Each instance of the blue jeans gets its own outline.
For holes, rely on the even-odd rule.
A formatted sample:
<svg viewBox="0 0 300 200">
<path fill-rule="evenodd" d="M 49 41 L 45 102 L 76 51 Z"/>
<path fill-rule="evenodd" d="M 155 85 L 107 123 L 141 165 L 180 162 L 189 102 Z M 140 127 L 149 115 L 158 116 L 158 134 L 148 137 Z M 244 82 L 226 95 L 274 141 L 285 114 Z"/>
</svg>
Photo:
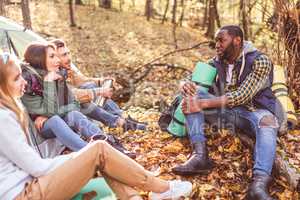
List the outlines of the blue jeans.
<svg viewBox="0 0 300 200">
<path fill-rule="evenodd" d="M 117 122 L 120 117 L 121 117 L 123 112 L 119 107 L 114 101 L 110 99 L 106 99 L 105 103 L 104 103 L 103 107 L 97 106 L 96 104 L 92 103 L 88 103 L 82 104 L 82 107 L 81 112 L 85 114 L 87 116 L 91 118 L 101 122 L 105 125 L 110 126 L 108 127 L 114 128 L 117 126 Z M 91 82 L 83 84 L 80 88 L 83 89 L 87 89 L 96 88 L 97 86 L 95 83 Z"/>
<path fill-rule="evenodd" d="M 80 134 L 88 138 L 95 134 L 103 134 L 103 131 L 95 124 L 90 121 L 86 116 L 81 113 L 77 111 L 72 111 L 62 118 L 56 115 L 48 119 L 44 124 L 40 133 L 44 138 L 51 138 L 56 137 L 60 142 L 73 151 L 77 151 L 87 145 L 87 142 L 82 139 L 79 134 Z"/>
<path fill-rule="evenodd" d="M 252 112 L 241 106 L 230 109 L 228 108 L 212 109 L 206 110 L 200 112 L 188 114 L 186 116 L 186 125 L 191 143 L 202 141 L 206 141 L 204 130 L 208 125 L 205 121 L 209 123 L 211 128 L 225 128 L 234 133 L 236 128 L 243 130 L 243 132 L 251 137 L 257 138 L 254 149 L 254 173 L 261 173 L 270 175 L 274 161 L 276 152 L 276 144 L 277 134 L 279 127 L 279 123 L 276 117 L 269 111 L 265 109 L 258 109 Z M 205 99 L 214 97 L 213 95 L 198 91 L 198 98 L 205 98 Z M 272 121 L 267 122 L 265 117 Z"/>
</svg>

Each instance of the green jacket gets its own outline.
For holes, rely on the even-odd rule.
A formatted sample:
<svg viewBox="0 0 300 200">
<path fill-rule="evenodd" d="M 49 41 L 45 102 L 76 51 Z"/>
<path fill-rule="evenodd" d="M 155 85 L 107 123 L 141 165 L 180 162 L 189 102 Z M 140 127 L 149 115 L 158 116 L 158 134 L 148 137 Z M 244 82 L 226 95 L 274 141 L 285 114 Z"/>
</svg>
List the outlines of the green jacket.
<svg viewBox="0 0 300 200">
<path fill-rule="evenodd" d="M 51 117 L 55 115 L 63 116 L 69 112 L 74 111 L 80 111 L 80 105 L 78 101 L 77 101 L 69 88 L 66 88 L 66 90 L 60 90 L 61 92 L 65 92 L 69 93 L 67 101 L 69 102 L 63 104 L 59 103 L 59 95 L 64 95 L 58 93 L 58 88 L 65 82 L 59 81 L 61 82 L 53 81 L 49 82 L 47 81 L 43 81 L 42 78 L 34 69 L 27 65 L 22 65 L 22 74 L 27 82 L 26 91 L 22 98 L 22 101 L 31 117 L 34 120 L 38 116 L 44 116 Z"/>
</svg>

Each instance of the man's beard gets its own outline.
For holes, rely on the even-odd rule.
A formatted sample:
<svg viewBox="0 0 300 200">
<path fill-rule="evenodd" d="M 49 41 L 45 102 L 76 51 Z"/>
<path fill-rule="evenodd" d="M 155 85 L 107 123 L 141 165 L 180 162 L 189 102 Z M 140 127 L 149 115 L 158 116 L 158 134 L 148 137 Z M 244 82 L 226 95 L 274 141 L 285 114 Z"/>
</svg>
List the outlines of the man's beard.
<svg viewBox="0 0 300 200">
<path fill-rule="evenodd" d="M 235 50 L 235 46 L 234 46 L 233 42 L 231 42 L 228 47 L 224 50 L 223 54 L 220 58 L 222 59 L 220 60 L 229 60 L 233 55 Z"/>
</svg>

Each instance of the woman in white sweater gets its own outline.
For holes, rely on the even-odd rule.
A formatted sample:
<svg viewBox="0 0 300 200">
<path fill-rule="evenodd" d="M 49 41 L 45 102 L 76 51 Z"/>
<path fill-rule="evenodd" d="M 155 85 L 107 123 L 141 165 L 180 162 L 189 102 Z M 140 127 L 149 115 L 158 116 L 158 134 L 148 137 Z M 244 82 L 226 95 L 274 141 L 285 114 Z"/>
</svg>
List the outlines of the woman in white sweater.
<svg viewBox="0 0 300 200">
<path fill-rule="evenodd" d="M 23 200 L 28 199 L 71 199 L 99 170 L 107 180 L 114 185 L 122 186 L 133 195 L 129 196 L 120 196 L 121 199 L 141 199 L 132 187 L 137 187 L 143 190 L 152 191 L 149 196 L 150 199 L 176 199 L 190 194 L 192 187 L 190 182 L 174 181 L 164 181 L 156 177 L 137 163 L 121 153 L 117 151 L 104 141 L 97 141 L 93 142 L 78 152 L 66 155 L 58 156 L 52 159 L 42 159 L 36 151 L 30 146 L 31 142 L 28 135 L 27 118 L 19 99 L 23 95 L 26 82 L 21 75 L 20 67 L 16 60 L 10 54 L 4 53 L 0 55 L 0 164 L 0 199 L 10 200 L 11 199 Z"/>
</svg>

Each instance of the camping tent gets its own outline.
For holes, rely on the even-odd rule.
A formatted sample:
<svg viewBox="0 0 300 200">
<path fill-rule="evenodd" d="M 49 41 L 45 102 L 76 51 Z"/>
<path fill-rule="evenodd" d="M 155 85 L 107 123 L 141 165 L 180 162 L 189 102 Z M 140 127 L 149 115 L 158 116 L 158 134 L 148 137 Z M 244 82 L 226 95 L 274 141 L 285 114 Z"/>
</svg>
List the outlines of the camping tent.
<svg viewBox="0 0 300 200">
<path fill-rule="evenodd" d="M 0 53 L 3 52 L 8 52 L 15 55 L 22 60 L 26 48 L 29 43 L 34 42 L 46 42 L 46 40 L 37 34 L 30 30 L 25 28 L 22 26 L 7 18 L 0 16 Z M 76 71 L 80 73 L 81 73 L 77 67 L 72 63 L 72 68 Z"/>
<path fill-rule="evenodd" d="M 23 58 L 24 52 L 26 47 L 29 43 L 34 41 L 41 42 L 45 42 L 46 40 L 41 37 L 37 34 L 10 20 L 4 17 L 0 17 L 0 52 L 9 52 L 16 55 L 17 56 L 21 59 Z"/>
</svg>

